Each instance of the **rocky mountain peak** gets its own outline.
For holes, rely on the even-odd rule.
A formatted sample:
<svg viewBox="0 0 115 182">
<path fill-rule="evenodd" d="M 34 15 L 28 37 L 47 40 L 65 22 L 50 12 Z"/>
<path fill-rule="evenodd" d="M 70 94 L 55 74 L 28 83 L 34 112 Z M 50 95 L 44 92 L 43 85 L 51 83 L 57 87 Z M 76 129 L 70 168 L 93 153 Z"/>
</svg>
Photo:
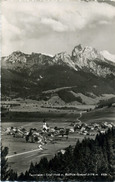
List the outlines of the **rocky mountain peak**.
<svg viewBox="0 0 115 182">
<path fill-rule="evenodd" d="M 84 46 L 80 44 L 78 46 L 74 47 L 74 48 L 72 52 L 72 59 L 74 63 L 77 66 L 75 67 L 79 67 L 79 69 L 83 69 L 85 71 L 91 72 L 96 75 L 104 77 L 106 77 L 106 75 L 114 74 L 115 76 L 115 74 L 112 69 L 113 69 L 111 64 L 110 62 L 108 63 L 102 54 L 94 48 L 88 46 Z"/>
<path fill-rule="evenodd" d="M 65 65 L 65 64 L 77 71 L 77 70 L 73 61 L 71 58 L 71 56 L 65 52 L 63 52 L 56 54 L 54 57 L 53 62 L 56 64 L 61 65 Z"/>
<path fill-rule="evenodd" d="M 65 59 L 71 59 L 70 55 L 65 52 L 63 52 L 56 54 L 54 57 L 55 61 L 56 61 L 60 60 L 65 61 Z"/>
<path fill-rule="evenodd" d="M 73 58 L 76 57 L 77 57 L 77 58 L 79 61 L 83 59 L 83 60 L 87 60 L 87 59 L 91 60 L 98 59 L 96 58 L 103 60 L 104 60 L 104 58 L 96 49 L 89 46 L 84 46 L 80 44 L 74 48 L 72 52 L 72 56 Z"/>
<path fill-rule="evenodd" d="M 26 54 L 25 54 L 20 51 L 16 51 L 11 54 L 12 55 L 7 56 L 5 60 L 10 63 L 26 63 L 27 59 L 26 58 Z"/>
<path fill-rule="evenodd" d="M 16 69 L 20 67 L 21 69 L 25 68 L 24 69 L 33 67 L 33 69 L 39 67 L 53 66 L 54 65 L 67 66 L 71 69 L 72 69 L 76 71 L 81 70 L 86 72 L 90 72 L 96 75 L 100 76 L 105 77 L 110 74 L 115 75 L 114 70 L 115 68 L 114 63 L 110 62 L 112 61 L 107 61 L 106 56 L 112 59 L 115 58 L 108 53 L 106 52 L 103 53 L 96 50 L 96 49 L 89 46 L 84 46 L 80 44 L 76 46 L 75 46 L 72 52 L 72 55 L 67 54 L 69 53 L 63 52 L 59 53 L 54 56 L 53 57 L 45 54 L 37 53 L 26 54 L 21 52 L 22 51 L 16 51 L 14 52 L 10 55 L 2 59 L 2 66 L 12 69 Z"/>
<path fill-rule="evenodd" d="M 10 55 L 23 55 L 25 54 L 18 50 L 16 51 L 15 51 Z"/>
</svg>

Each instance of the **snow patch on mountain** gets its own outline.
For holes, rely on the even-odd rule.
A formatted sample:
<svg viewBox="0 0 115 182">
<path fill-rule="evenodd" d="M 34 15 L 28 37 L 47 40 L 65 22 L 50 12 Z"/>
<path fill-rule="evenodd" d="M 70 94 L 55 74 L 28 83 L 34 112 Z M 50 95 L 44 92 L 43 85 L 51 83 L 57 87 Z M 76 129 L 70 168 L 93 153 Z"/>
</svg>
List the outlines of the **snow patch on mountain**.
<svg viewBox="0 0 115 182">
<path fill-rule="evenodd" d="M 43 55 L 48 56 L 53 58 L 55 56 L 47 53 L 40 53 Z"/>
<path fill-rule="evenodd" d="M 109 53 L 108 51 L 104 50 L 105 51 L 101 51 L 100 54 L 106 59 L 114 63 L 115 63 L 115 55 Z"/>
</svg>

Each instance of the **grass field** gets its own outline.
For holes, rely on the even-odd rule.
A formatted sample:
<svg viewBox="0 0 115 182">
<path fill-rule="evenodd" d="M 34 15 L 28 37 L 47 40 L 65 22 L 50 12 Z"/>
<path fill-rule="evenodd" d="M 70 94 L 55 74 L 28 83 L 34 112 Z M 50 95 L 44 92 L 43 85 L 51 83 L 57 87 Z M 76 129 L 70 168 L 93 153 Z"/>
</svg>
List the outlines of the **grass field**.
<svg viewBox="0 0 115 182">
<path fill-rule="evenodd" d="M 97 122 L 95 123 L 106 122 L 111 122 L 115 123 L 115 107 L 109 107 L 111 108 L 106 107 L 104 108 L 93 110 L 87 113 L 84 113 L 82 117 L 81 116 L 81 120 L 84 122 L 91 123 Z"/>
<path fill-rule="evenodd" d="M 79 105 L 75 103 L 73 104 L 68 104 L 62 103 L 64 104 L 58 105 L 61 103 L 57 103 L 55 99 L 55 101 L 53 104 L 45 102 L 46 101 L 38 101 L 27 99 L 26 100 L 22 100 L 18 101 L 14 100 L 12 101 L 2 101 L 2 105 L 4 106 L 8 106 L 9 108 L 9 112 L 8 110 L 7 114 L 2 113 L 2 122 L 12 121 L 21 122 L 26 121 L 28 122 L 38 121 L 38 119 L 43 118 L 61 118 L 62 121 L 62 118 L 70 118 L 75 119 L 79 116 L 79 112 L 81 111 L 85 111 L 88 109 L 92 109 L 96 106 L 92 105 Z"/>
</svg>

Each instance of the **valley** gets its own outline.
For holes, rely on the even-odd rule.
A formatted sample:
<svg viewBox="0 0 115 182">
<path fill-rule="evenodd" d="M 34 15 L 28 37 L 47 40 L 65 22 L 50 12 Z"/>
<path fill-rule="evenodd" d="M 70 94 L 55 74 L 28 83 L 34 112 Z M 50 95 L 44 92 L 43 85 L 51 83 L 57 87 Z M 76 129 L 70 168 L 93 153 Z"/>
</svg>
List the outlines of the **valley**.
<svg viewBox="0 0 115 182">
<path fill-rule="evenodd" d="M 90 138 L 95 139 L 96 135 L 100 133 L 105 133 L 107 129 L 111 128 L 115 126 L 115 66 L 114 61 L 108 59 L 108 55 L 105 59 L 105 53 L 102 53 L 91 47 L 85 46 L 79 45 L 74 47 L 70 55 L 65 52 L 58 53 L 54 56 L 51 56 L 39 53 L 26 54 L 19 51 L 15 51 L 11 55 L 2 58 L 1 81 L 1 100 L 2 122 L 1 127 L 2 145 L 9 147 L 8 163 L 11 168 L 18 173 L 25 172 L 29 167 L 31 163 L 39 162 L 41 158 L 45 157 L 49 160 L 55 156 L 60 151 L 63 153 L 68 146 L 74 147 L 78 140 L 82 141 L 85 138 Z"/>
</svg>

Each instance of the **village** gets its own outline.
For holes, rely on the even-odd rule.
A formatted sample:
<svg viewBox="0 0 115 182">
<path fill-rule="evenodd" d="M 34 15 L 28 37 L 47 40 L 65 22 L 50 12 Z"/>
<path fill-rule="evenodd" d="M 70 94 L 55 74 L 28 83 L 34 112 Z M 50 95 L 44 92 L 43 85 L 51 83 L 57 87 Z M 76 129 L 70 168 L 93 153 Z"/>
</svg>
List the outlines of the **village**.
<svg viewBox="0 0 115 182">
<path fill-rule="evenodd" d="M 63 139 L 68 140 L 69 136 L 70 136 L 73 134 L 75 135 L 73 136 L 78 136 L 83 135 L 88 137 L 89 136 L 96 136 L 96 134 L 101 133 L 105 133 L 107 129 L 114 127 L 115 127 L 115 124 L 111 122 L 112 123 L 103 122 L 99 124 L 100 123 L 89 123 L 91 124 L 84 123 L 79 120 L 76 121 L 78 122 L 74 122 L 68 123 L 68 126 L 64 127 L 57 127 L 59 126 L 52 127 L 48 125 L 45 119 L 44 118 L 42 127 L 38 129 L 39 128 L 31 128 L 28 130 L 24 127 L 16 127 L 12 126 L 4 129 L 4 131 L 3 131 L 5 135 L 12 135 L 12 137 L 19 138 L 23 138 L 25 141 L 25 143 L 37 143 L 40 150 L 43 150 L 43 145 L 44 145 L 50 142 L 52 144 L 54 144 L 56 141 L 61 140 Z"/>
</svg>

